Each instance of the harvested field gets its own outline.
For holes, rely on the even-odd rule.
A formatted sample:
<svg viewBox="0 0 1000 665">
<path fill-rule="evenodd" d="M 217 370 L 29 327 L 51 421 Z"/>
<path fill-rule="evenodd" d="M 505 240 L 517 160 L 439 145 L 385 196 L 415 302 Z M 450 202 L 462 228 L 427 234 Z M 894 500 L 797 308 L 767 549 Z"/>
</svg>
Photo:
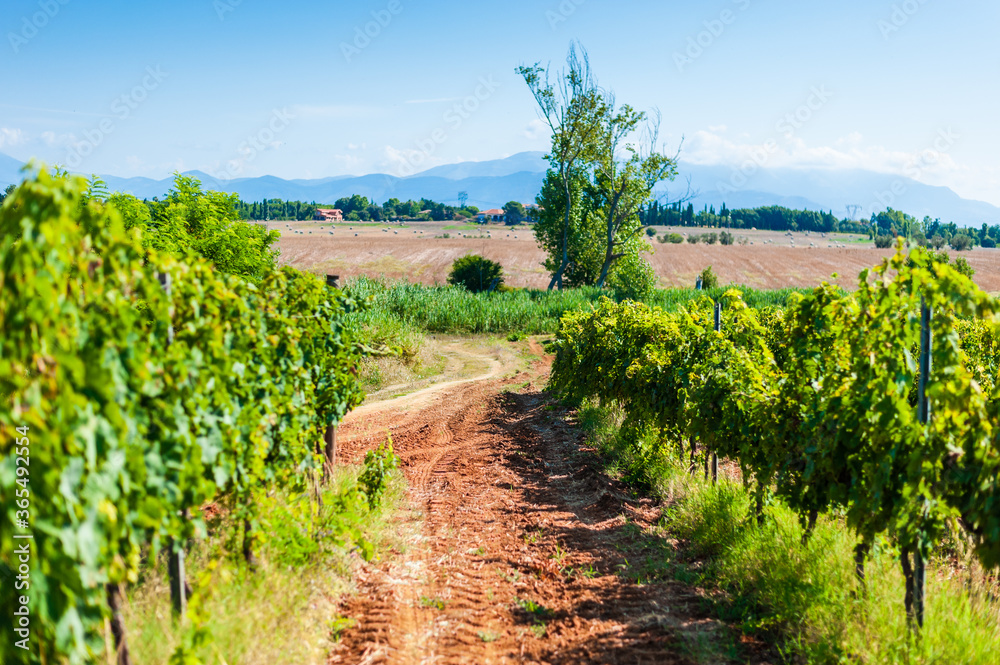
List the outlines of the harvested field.
<svg viewBox="0 0 1000 665">
<path fill-rule="evenodd" d="M 452 262 L 464 255 L 475 252 L 504 265 L 510 286 L 541 288 L 548 286 L 548 274 L 542 266 L 544 254 L 536 244 L 529 228 L 512 229 L 499 225 L 447 230 L 446 222 L 421 222 L 404 225 L 338 225 L 332 235 L 328 223 L 321 231 L 317 223 L 271 223 L 284 234 L 278 245 L 282 262 L 307 270 L 350 277 L 360 275 L 433 284 L 444 284 Z M 724 283 L 739 283 L 759 288 L 812 287 L 838 273 L 837 284 L 853 289 L 859 272 L 878 263 L 893 250 L 879 250 L 853 236 L 830 234 L 830 238 L 796 232 L 792 237 L 780 232 L 736 231 L 754 244 L 723 246 L 719 245 L 651 243 L 655 253 L 649 258 L 663 286 L 692 286 L 699 271 L 710 265 Z M 976 271 L 975 281 L 988 292 L 1000 292 L 1000 249 L 978 249 L 961 253 Z M 686 229 L 695 234 L 719 229 Z"/>
</svg>

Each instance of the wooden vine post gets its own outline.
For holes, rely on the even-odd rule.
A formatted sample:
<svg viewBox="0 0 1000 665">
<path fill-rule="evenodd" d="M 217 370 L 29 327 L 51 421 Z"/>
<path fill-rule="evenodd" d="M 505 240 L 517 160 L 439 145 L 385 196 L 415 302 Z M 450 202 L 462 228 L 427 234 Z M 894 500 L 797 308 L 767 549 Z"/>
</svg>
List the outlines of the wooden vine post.
<svg viewBox="0 0 1000 665">
<path fill-rule="evenodd" d="M 337 427 L 331 424 L 327 426 L 324 435 L 324 477 L 328 480 L 332 478 L 333 470 L 336 464 L 337 458 Z"/>
<path fill-rule="evenodd" d="M 186 610 L 187 601 L 185 571 L 185 555 L 182 544 L 171 538 L 167 542 L 168 554 L 168 574 L 170 585 L 172 607 L 175 617 L 181 617 Z M 170 275 L 166 273 L 159 273 L 158 278 L 169 300 L 171 294 L 171 284 Z M 174 339 L 174 331 L 171 323 L 167 330 L 167 342 L 168 346 L 172 344 Z"/>
<path fill-rule="evenodd" d="M 337 427 L 331 423 L 327 427 L 324 433 L 324 479 L 328 480 L 332 478 L 333 470 L 336 464 L 337 458 Z M 328 274 L 326 277 L 326 285 L 332 288 L 339 288 L 339 275 Z"/>
<path fill-rule="evenodd" d="M 925 426 L 929 423 L 930 415 L 930 405 L 926 390 L 931 370 L 931 357 L 932 347 L 931 322 L 932 310 L 921 297 L 921 349 L 918 388 L 918 415 L 920 423 Z M 918 630 L 922 629 L 924 624 L 926 567 L 922 542 L 918 544 L 914 551 L 913 590 L 913 598 L 914 610 Z"/>
<path fill-rule="evenodd" d="M 714 327 L 715 331 L 721 333 L 722 326 L 721 323 L 721 312 L 722 308 L 721 303 L 717 302 L 716 301 L 714 309 Z M 713 452 L 711 458 L 711 472 L 713 485 L 717 484 L 718 476 L 718 457 L 717 453 Z"/>
<path fill-rule="evenodd" d="M 112 634 L 114 638 L 116 651 L 116 665 L 131 665 L 130 654 L 126 637 L 124 620 L 121 613 L 121 588 L 119 584 L 107 583 L 106 590 L 108 606 L 111 613 L 110 625 Z"/>
</svg>

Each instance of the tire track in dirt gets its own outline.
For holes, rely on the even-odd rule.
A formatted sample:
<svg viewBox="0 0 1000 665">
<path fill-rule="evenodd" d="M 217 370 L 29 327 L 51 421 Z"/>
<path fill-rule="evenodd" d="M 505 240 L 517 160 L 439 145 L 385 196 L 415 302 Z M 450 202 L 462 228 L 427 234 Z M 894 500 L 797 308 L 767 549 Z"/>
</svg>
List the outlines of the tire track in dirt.
<svg viewBox="0 0 1000 665">
<path fill-rule="evenodd" d="M 330 663 L 686 663 L 729 629 L 705 614 L 703 594 L 677 583 L 662 565 L 671 542 L 649 536 L 647 529 L 659 519 L 660 507 L 648 500 L 635 499 L 595 467 L 593 454 L 581 451 L 582 435 L 564 419 L 565 412 L 530 384 L 544 380 L 548 364 L 538 362 L 531 372 L 511 378 L 465 383 L 438 391 L 431 403 L 401 418 L 394 409 L 372 410 L 362 419 L 350 420 L 340 431 L 344 458 L 358 459 L 390 432 L 408 482 L 412 510 L 404 526 L 414 534 L 405 550 L 362 568 L 358 593 L 341 611 L 359 622 L 330 653 Z M 500 392 L 514 383 L 527 383 L 521 392 Z M 711 662 L 727 662 L 721 651 Z"/>
</svg>

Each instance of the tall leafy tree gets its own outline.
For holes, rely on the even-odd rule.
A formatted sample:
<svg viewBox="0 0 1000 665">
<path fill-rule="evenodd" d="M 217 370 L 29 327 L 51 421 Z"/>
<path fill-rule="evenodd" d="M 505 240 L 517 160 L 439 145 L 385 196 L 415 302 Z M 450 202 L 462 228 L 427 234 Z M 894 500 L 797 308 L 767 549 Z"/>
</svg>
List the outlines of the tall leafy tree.
<svg viewBox="0 0 1000 665">
<path fill-rule="evenodd" d="M 663 180 L 675 178 L 677 171 L 677 156 L 670 157 L 657 150 L 659 131 L 659 114 L 645 126 L 645 135 L 635 142 L 628 141 L 647 119 L 647 115 L 626 104 L 616 108 L 614 96 L 609 92 L 606 97 L 600 132 L 596 138 L 594 169 L 592 188 L 596 209 L 604 220 L 604 257 L 597 283 L 599 287 L 603 286 L 614 263 L 636 249 L 636 240 L 641 237 L 640 209 L 652 199 L 654 187 Z"/>
<path fill-rule="evenodd" d="M 601 228 L 600 217 L 591 213 L 592 204 L 588 174 L 578 169 L 571 172 L 569 183 L 571 196 L 566 196 L 562 177 L 555 169 L 549 168 L 536 201 L 540 208 L 534 230 L 536 241 L 547 254 L 543 266 L 553 274 L 562 269 L 561 285 L 571 287 L 595 284 L 601 268 Z"/>
<path fill-rule="evenodd" d="M 572 183 L 575 171 L 582 166 L 586 167 L 593 158 L 594 140 L 600 130 L 600 120 L 604 112 L 604 100 L 590 69 L 589 59 L 585 50 L 572 43 L 567 58 L 567 69 L 560 73 L 557 83 L 552 83 L 549 71 L 537 64 L 517 67 L 516 72 L 521 75 L 538 104 L 541 117 L 552 132 L 552 145 L 547 158 L 561 185 L 565 201 L 559 259 L 548 288 L 562 288 L 565 273 L 570 263 L 569 250 L 571 217 L 574 207 L 574 193 Z"/>
<path fill-rule="evenodd" d="M 525 216 L 525 210 L 523 205 L 519 202 L 511 200 L 504 204 L 503 209 L 508 224 L 516 224 L 522 221 Z"/>
</svg>

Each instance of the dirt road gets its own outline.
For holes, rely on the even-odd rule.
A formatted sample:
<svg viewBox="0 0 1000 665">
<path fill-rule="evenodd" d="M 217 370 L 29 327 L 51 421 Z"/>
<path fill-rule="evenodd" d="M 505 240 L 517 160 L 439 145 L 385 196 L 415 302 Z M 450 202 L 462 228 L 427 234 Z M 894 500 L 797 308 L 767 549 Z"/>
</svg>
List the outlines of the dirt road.
<svg viewBox="0 0 1000 665">
<path fill-rule="evenodd" d="M 661 565 L 663 549 L 673 544 L 645 533 L 660 513 L 650 500 L 636 500 L 594 466 L 594 455 L 581 451 L 582 437 L 541 389 L 549 368 L 543 360 L 513 378 L 490 378 L 444 386 L 413 401 L 386 403 L 352 416 L 341 428 L 342 454 L 356 460 L 390 433 L 407 480 L 412 508 L 403 527 L 413 534 L 406 549 L 365 567 L 360 577 L 360 592 L 341 612 L 357 621 L 329 656 L 330 663 L 702 663 L 720 632 L 730 630 L 706 616 L 700 593 L 673 581 Z M 721 652 L 709 661 L 726 662 Z"/>
</svg>

